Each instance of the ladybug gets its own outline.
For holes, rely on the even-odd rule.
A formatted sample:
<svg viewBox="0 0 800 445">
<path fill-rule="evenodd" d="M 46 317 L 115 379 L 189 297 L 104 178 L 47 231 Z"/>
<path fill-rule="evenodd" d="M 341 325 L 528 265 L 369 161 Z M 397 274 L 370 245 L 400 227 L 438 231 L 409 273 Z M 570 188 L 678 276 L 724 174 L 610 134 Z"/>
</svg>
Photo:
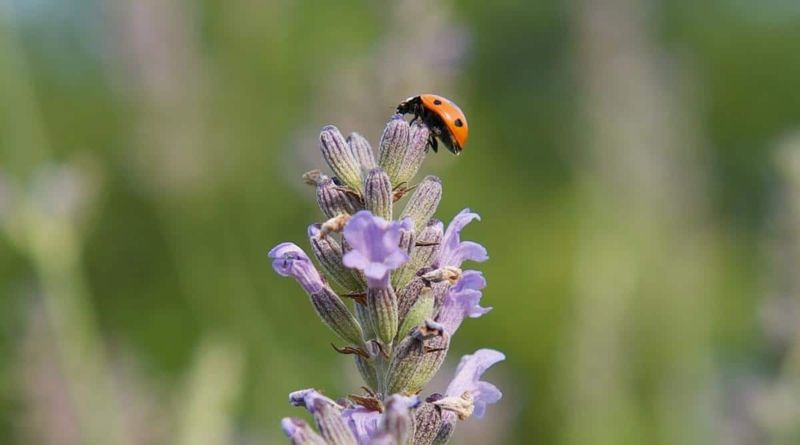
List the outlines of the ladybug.
<svg viewBox="0 0 800 445">
<path fill-rule="evenodd" d="M 460 154 L 468 139 L 468 127 L 466 118 L 463 112 L 455 103 L 444 97 L 432 94 L 422 94 L 407 99 L 398 105 L 396 112 L 402 114 L 414 114 L 412 122 L 418 118 L 427 125 L 431 132 L 429 143 L 434 152 L 437 152 L 438 146 L 437 139 L 455 155 Z"/>
</svg>

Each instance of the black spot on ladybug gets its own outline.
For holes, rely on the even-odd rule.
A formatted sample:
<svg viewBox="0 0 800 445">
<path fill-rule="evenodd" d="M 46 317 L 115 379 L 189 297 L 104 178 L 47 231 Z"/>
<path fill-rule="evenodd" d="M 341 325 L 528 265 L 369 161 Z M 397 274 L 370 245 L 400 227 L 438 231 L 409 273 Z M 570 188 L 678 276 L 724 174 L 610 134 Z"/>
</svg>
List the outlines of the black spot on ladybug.
<svg viewBox="0 0 800 445">
<path fill-rule="evenodd" d="M 459 118 L 455 120 L 454 123 L 456 127 L 463 127 L 463 121 Z"/>
<path fill-rule="evenodd" d="M 437 99 L 433 101 L 434 105 L 441 105 L 442 103 L 442 101 L 438 99 Z"/>
</svg>

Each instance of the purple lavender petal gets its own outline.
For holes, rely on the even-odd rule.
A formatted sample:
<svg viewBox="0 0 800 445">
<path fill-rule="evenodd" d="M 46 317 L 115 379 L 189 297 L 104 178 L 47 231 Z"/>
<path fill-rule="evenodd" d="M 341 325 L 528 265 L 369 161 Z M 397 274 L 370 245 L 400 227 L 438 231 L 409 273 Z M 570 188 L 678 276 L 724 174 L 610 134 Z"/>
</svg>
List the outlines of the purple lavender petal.
<svg viewBox="0 0 800 445">
<path fill-rule="evenodd" d="M 378 429 L 381 414 L 376 411 L 371 411 L 361 406 L 349 407 L 343 410 L 342 415 L 346 423 L 356 438 L 359 445 L 369 445 L 372 439 L 375 435 Z"/>
<path fill-rule="evenodd" d="M 463 262 L 467 260 L 481 262 L 488 259 L 488 255 L 484 247 L 474 242 L 462 242 L 460 239 L 460 232 L 468 223 L 475 219 L 480 220 L 480 216 L 476 213 L 471 212 L 468 208 L 457 214 L 447 228 L 442 240 L 438 261 L 439 267 L 451 266 L 460 267 Z"/>
<path fill-rule="evenodd" d="M 303 250 L 293 243 L 286 242 L 278 245 L 269 252 L 268 256 L 273 259 L 272 267 L 280 276 L 295 278 L 308 294 L 313 294 L 320 291 L 323 288 L 324 284 L 321 276 Z"/>
<path fill-rule="evenodd" d="M 505 359 L 505 355 L 496 350 L 488 349 L 480 349 L 473 354 L 462 357 L 453 379 L 446 390 L 446 395 L 450 397 L 460 397 L 465 391 L 469 391 L 474 400 L 474 415 L 479 418 L 484 415 L 487 404 L 493 404 L 500 400 L 502 395 L 498 388 L 490 383 L 479 380 L 483 373 L 494 364 Z"/>
<path fill-rule="evenodd" d="M 463 272 L 462 276 L 456 284 L 449 288 L 443 300 L 442 307 L 437 318 L 437 322 L 441 323 L 451 337 L 461 324 L 465 317 L 476 318 L 488 313 L 492 308 L 490 307 L 484 308 L 479 305 L 482 294 L 480 290 L 486 286 L 486 282 L 480 271 L 468 270 Z"/>
<path fill-rule="evenodd" d="M 368 282 L 368 286 L 372 288 L 383 288 L 388 286 L 389 272 L 398 268 L 408 260 L 408 256 L 400 247 L 401 229 L 410 230 L 411 226 L 410 220 L 406 219 L 401 222 L 387 221 L 366 211 L 360 211 L 353 216 L 344 228 L 343 235 L 352 249 L 344 255 L 343 260 L 344 265 L 350 268 L 356 268 L 364 272 Z"/>
</svg>

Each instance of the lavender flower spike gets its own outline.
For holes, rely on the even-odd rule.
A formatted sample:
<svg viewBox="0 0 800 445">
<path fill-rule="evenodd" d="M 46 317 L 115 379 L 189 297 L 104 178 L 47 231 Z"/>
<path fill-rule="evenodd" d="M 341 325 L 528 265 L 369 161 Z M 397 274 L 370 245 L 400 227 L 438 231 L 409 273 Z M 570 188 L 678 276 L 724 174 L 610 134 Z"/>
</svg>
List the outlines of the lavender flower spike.
<svg viewBox="0 0 800 445">
<path fill-rule="evenodd" d="M 451 266 L 456 267 L 460 267 L 463 262 L 467 260 L 482 262 L 488 259 L 488 255 L 485 248 L 477 243 L 466 241 L 462 242 L 460 239 L 460 232 L 468 223 L 475 219 L 480 220 L 480 216 L 476 213 L 471 212 L 468 208 L 457 214 L 447 228 L 442 240 L 441 247 L 437 263 L 439 267 Z"/>
<path fill-rule="evenodd" d="M 465 317 L 476 318 L 481 316 L 491 311 L 491 307 L 483 308 L 479 304 L 482 295 L 481 291 L 486 285 L 486 281 L 481 272 L 473 270 L 466 270 L 462 275 L 458 282 L 449 289 L 447 291 L 443 300 L 442 307 L 436 321 L 443 325 L 446 331 L 452 336 L 462 322 Z"/>
<path fill-rule="evenodd" d="M 505 359 L 505 355 L 496 350 L 488 349 L 479 349 L 473 354 L 462 357 L 453 379 L 447 388 L 445 395 L 449 397 L 461 397 L 464 392 L 469 392 L 474 402 L 474 415 L 479 418 L 483 416 L 488 404 L 494 404 L 502 398 L 502 394 L 498 388 L 491 383 L 480 381 L 482 374 L 492 365 Z"/>
<path fill-rule="evenodd" d="M 323 128 L 320 138 L 322 154 L 335 176 L 329 178 L 316 169 L 304 175 L 304 181 L 317 187 L 317 200 L 328 221 L 310 226 L 308 233 L 318 270 L 303 250 L 293 243 L 281 243 L 268 253 L 277 274 L 294 278 L 308 294 L 314 309 L 324 323 L 349 344 L 344 347 L 333 346 L 338 353 L 353 355 L 358 372 L 366 384 L 361 392 L 336 401 L 311 388 L 291 393 L 289 403 L 306 408 L 313 418 L 313 425 L 292 416 L 282 420 L 281 427 L 293 445 L 446 445 L 452 437 L 458 422 L 473 416 L 483 417 L 487 406 L 503 397 L 496 386 L 481 380 L 483 372 L 506 356 L 487 348 L 463 357 L 445 393 L 419 396 L 446 360 L 453 335 L 466 317 L 478 318 L 492 309 L 479 305 L 486 282 L 480 271 L 462 269 L 463 262 L 488 260 L 486 248 L 474 242 L 460 240 L 463 228 L 480 216 L 466 208 L 455 216 L 446 229 L 435 214 L 443 193 L 443 183 L 431 175 L 415 184 L 411 182 L 425 158 L 432 134 L 427 122 L 417 119 L 411 124 L 400 114 L 391 117 L 383 134 L 377 157 L 366 139 L 354 133 L 347 141 L 333 125 Z M 411 190 L 415 190 L 401 214 L 395 208 L 395 203 Z M 341 296 L 330 286 L 337 283 Z"/>
<path fill-rule="evenodd" d="M 324 284 L 321 276 L 303 250 L 295 244 L 290 242 L 284 242 L 273 248 L 267 255 L 273 259 L 273 268 L 280 276 L 295 278 L 309 295 L 314 294 L 322 290 Z"/>
<path fill-rule="evenodd" d="M 409 255 L 400 248 L 401 229 L 411 230 L 411 220 L 403 220 L 403 222 L 387 221 L 366 211 L 360 211 L 353 216 L 344 228 L 343 234 L 345 239 L 352 249 L 344 255 L 343 262 L 345 266 L 361 270 L 367 278 L 368 288 L 386 288 L 389 284 L 389 272 L 396 269 L 409 260 Z"/>
</svg>

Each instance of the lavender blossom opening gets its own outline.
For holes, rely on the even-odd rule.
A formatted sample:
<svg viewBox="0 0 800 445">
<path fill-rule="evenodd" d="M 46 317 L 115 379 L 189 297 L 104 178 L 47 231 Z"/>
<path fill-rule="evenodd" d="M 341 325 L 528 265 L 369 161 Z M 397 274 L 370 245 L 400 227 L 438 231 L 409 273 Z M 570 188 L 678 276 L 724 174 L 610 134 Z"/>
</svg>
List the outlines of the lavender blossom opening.
<svg viewBox="0 0 800 445">
<path fill-rule="evenodd" d="M 295 279 L 311 298 L 313 308 L 321 318 L 347 344 L 334 347 L 337 352 L 353 356 L 357 370 L 365 382 L 364 391 L 335 401 L 313 388 L 296 391 L 289 395 L 290 404 L 306 408 L 313 418 L 317 430 L 301 419 L 287 417 L 280 423 L 285 434 L 294 444 L 402 444 L 427 445 L 448 443 L 458 421 L 485 415 L 488 405 L 498 402 L 503 395 L 495 385 L 479 379 L 489 367 L 506 357 L 500 352 L 484 348 L 462 358 L 455 376 L 442 395 L 438 395 L 423 403 L 425 388 L 446 358 L 452 336 L 466 318 L 477 318 L 492 310 L 479 304 L 487 282 L 479 270 L 461 270 L 464 261 L 482 262 L 489 258 L 486 249 L 478 243 L 461 240 L 461 232 L 468 223 L 481 217 L 467 208 L 456 215 L 445 231 L 434 215 L 443 192 L 440 179 L 428 175 L 400 213 L 392 208 L 415 186 L 412 181 L 427 152 L 428 128 L 416 121 L 413 128 L 398 114 L 387 123 L 377 155 L 364 137 L 344 138 L 336 127 L 325 126 L 320 137 L 322 154 L 333 176 L 326 176 L 317 171 L 304 177 L 321 179 L 309 182 L 317 188 L 314 196 L 324 217 L 307 230 L 313 254 L 319 262 L 322 275 L 302 249 L 293 243 L 280 243 L 268 253 L 277 274 Z M 400 221 L 390 219 L 398 214 L 404 215 Z M 339 293 L 328 282 L 341 287 Z"/>
<path fill-rule="evenodd" d="M 345 266 L 361 270 L 366 277 L 370 288 L 383 288 L 388 286 L 389 273 L 408 261 L 409 257 L 400 247 L 401 229 L 410 230 L 411 226 L 409 219 L 402 222 L 387 221 L 364 210 L 355 214 L 344 228 L 343 236 L 352 249 L 344 255 L 343 262 Z"/>
</svg>

